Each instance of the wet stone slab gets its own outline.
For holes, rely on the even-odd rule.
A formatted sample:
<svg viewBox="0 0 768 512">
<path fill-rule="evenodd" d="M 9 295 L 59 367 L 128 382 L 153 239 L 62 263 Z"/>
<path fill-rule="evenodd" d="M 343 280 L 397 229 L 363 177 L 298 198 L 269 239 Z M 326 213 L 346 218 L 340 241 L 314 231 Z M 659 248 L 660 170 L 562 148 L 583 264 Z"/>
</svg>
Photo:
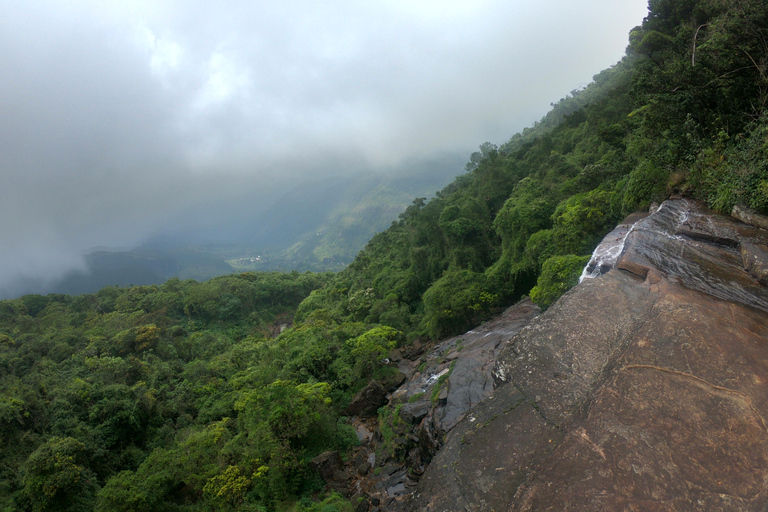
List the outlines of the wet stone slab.
<svg viewBox="0 0 768 512">
<path fill-rule="evenodd" d="M 446 437 L 445 444 L 422 477 L 408 510 L 569 511 L 768 511 L 768 289 L 743 267 L 742 248 L 765 244 L 765 231 L 708 212 L 692 201 L 679 200 L 664 203 L 657 212 L 636 224 L 628 234 L 616 266 L 604 275 L 583 281 L 515 336 L 500 352 L 493 373 L 497 387 L 490 396 L 466 413 Z"/>
</svg>

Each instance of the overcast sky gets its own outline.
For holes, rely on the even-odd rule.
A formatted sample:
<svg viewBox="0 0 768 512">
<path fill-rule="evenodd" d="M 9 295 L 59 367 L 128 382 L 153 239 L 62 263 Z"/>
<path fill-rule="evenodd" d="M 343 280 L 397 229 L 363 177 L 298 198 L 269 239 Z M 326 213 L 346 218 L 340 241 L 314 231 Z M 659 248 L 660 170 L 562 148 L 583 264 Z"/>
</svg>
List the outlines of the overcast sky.
<svg viewBox="0 0 768 512">
<path fill-rule="evenodd" d="M 128 245 L 136 243 L 200 200 L 250 192 L 257 201 L 298 180 L 383 168 L 448 151 L 471 152 L 484 140 L 499 144 L 540 118 L 559 99 L 623 57 L 629 31 L 645 17 L 647 0 L 360 0 L 78 1 L 4 0 L 0 16 L 0 288 L 21 275 L 50 278 L 81 264 L 83 251 L 95 245 Z"/>
</svg>

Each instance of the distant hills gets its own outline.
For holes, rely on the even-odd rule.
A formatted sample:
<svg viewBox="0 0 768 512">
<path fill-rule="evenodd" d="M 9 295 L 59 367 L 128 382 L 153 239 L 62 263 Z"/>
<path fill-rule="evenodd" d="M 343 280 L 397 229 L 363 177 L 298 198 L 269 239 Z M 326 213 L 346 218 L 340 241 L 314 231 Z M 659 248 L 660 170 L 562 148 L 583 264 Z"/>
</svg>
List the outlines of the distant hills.
<svg viewBox="0 0 768 512">
<path fill-rule="evenodd" d="M 57 281 L 46 283 L 29 279 L 14 286 L 15 296 L 27 293 L 54 293 L 75 294 L 92 293 L 106 286 L 121 286 L 158 284 L 172 278 L 204 280 L 233 272 L 275 270 L 323 271 L 343 269 L 375 234 L 385 229 L 418 197 L 430 197 L 461 173 L 466 156 L 452 155 L 413 164 L 388 172 L 362 174 L 298 183 L 269 205 L 251 205 L 247 195 L 226 204 L 204 205 L 189 213 L 192 219 L 206 219 L 186 229 L 170 230 L 149 239 L 139 247 L 131 249 L 100 248 L 85 255 L 86 271 L 72 271 Z"/>
</svg>

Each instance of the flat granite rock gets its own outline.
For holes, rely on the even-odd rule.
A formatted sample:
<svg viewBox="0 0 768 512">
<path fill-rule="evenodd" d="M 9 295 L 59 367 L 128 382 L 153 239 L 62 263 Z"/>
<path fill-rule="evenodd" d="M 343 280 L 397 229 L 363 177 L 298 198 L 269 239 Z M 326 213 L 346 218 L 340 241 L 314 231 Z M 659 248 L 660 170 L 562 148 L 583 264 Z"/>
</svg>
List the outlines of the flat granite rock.
<svg viewBox="0 0 768 512">
<path fill-rule="evenodd" d="M 628 347 L 613 366 L 609 379 L 596 390 L 584 418 L 571 424 L 566 439 L 517 492 L 509 511 L 557 510 L 562 511 L 601 510 L 746 510 L 763 511 L 768 503 L 768 432 L 765 421 L 768 416 L 768 325 L 764 319 L 756 319 L 753 310 L 716 300 L 665 281 L 659 283 L 660 298 L 649 311 L 649 321 L 629 339 Z"/>
<path fill-rule="evenodd" d="M 504 510 L 518 488 L 525 480 L 529 472 L 544 460 L 550 451 L 562 441 L 563 433 L 553 425 L 547 423 L 530 402 L 512 386 L 505 386 L 476 408 L 448 434 L 445 447 L 440 450 L 420 482 L 418 492 L 412 498 L 410 509 L 427 512 L 438 511 L 485 511 Z"/>
<path fill-rule="evenodd" d="M 502 349 L 493 372 L 497 387 L 491 396 L 469 411 L 447 436 L 445 443 L 423 476 L 409 504 L 410 511 L 768 511 L 768 289 L 744 268 L 740 251 L 748 244 L 763 246 L 765 232 L 709 212 L 692 202 L 681 200 L 667 202 L 655 213 L 637 224 L 628 236 L 617 267 L 600 277 L 585 280 L 524 328 Z"/>
</svg>

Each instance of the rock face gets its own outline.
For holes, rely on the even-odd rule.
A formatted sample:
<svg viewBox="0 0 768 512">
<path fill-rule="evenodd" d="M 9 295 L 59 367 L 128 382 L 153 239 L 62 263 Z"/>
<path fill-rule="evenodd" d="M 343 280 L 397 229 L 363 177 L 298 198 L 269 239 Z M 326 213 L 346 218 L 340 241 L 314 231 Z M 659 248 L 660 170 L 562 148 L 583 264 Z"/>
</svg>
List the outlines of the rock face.
<svg viewBox="0 0 768 512">
<path fill-rule="evenodd" d="M 509 308 L 496 318 L 466 333 L 429 346 L 414 345 L 406 350 L 393 351 L 390 358 L 403 373 L 397 382 L 403 384 L 389 396 L 380 383 L 373 382 L 355 397 L 344 413 L 354 417 L 351 421 L 356 428 L 361 444 L 343 465 L 345 473 L 357 475 L 349 480 L 338 479 L 339 468 L 323 473 L 328 460 L 337 461 L 331 454 L 326 454 L 312 466 L 326 480 L 327 488 L 351 497 L 360 510 L 393 512 L 401 509 L 434 455 L 442 445 L 445 434 L 457 425 L 473 407 L 481 403 L 492 394 L 494 386 L 493 372 L 497 357 L 518 332 L 540 312 L 537 306 L 527 299 Z M 381 417 L 375 417 L 377 408 L 386 403 L 390 414 L 380 423 Z M 340 488 L 338 482 L 343 482 L 345 488 Z"/>
<path fill-rule="evenodd" d="M 759 246 L 745 241 L 741 243 L 740 249 L 742 258 L 744 263 L 744 268 L 758 280 L 763 285 L 768 286 L 768 249 L 764 246 Z"/>
<path fill-rule="evenodd" d="M 741 205 L 736 205 L 733 209 L 731 215 L 735 218 L 753 226 L 768 230 L 768 217 L 758 214 L 752 210 Z"/>
<path fill-rule="evenodd" d="M 766 263 L 758 249 L 767 247 L 768 232 L 726 217 L 714 215 L 692 201 L 666 201 L 656 212 L 630 227 L 614 269 L 578 285 L 527 326 L 502 350 L 493 372 L 497 387 L 491 396 L 469 411 L 446 436 L 445 443 L 425 472 L 408 506 L 412 510 L 443 511 L 616 511 L 762 511 L 768 509 L 768 290 L 748 268 L 765 268 Z"/>
</svg>

